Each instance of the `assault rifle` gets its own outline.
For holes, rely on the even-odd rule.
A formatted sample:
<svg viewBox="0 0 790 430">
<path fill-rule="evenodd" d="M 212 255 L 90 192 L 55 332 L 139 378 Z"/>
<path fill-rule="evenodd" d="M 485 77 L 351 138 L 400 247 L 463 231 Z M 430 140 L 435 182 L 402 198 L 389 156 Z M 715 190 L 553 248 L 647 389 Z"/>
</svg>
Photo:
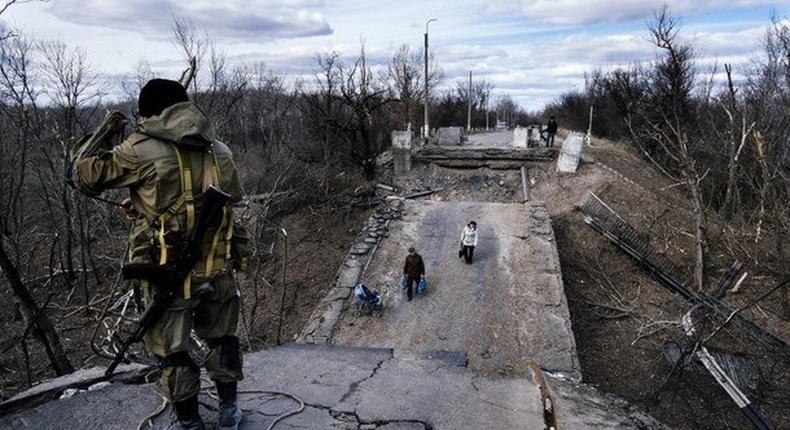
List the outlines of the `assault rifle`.
<svg viewBox="0 0 790 430">
<path fill-rule="evenodd" d="M 208 230 L 220 226 L 224 213 L 223 209 L 230 200 L 231 196 L 218 188 L 210 186 L 208 190 L 204 193 L 198 219 L 191 235 L 178 243 L 171 253 L 176 259 L 171 265 L 161 266 L 150 264 L 128 264 L 123 267 L 123 275 L 125 279 L 146 279 L 152 284 L 154 291 L 153 297 L 136 324 L 135 329 L 131 336 L 124 340 L 110 365 L 105 372 L 105 376 L 111 376 L 116 368 L 124 358 L 127 350 L 133 343 L 141 341 L 146 331 L 158 322 L 175 298 L 176 293 L 186 277 L 190 274 L 201 255 L 203 238 Z"/>
</svg>

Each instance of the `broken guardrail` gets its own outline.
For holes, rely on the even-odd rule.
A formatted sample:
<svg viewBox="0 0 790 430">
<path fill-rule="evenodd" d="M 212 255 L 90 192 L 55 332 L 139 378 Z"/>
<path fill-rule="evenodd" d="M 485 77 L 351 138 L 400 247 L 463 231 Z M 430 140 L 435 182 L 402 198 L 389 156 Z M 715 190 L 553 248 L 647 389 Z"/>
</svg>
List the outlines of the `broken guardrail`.
<svg viewBox="0 0 790 430">
<path fill-rule="evenodd" d="M 699 343 L 699 332 L 695 329 L 693 321 L 693 314 L 705 305 L 701 303 L 692 307 L 682 318 L 682 324 L 687 336 L 691 342 L 696 345 L 695 354 L 717 382 L 727 393 L 737 405 L 741 411 L 751 423 L 754 428 L 758 430 L 775 430 L 775 428 L 759 411 L 749 400 L 733 381 L 714 357 L 705 346 Z"/>
<path fill-rule="evenodd" d="M 734 325 L 768 347 L 772 352 L 782 355 L 785 361 L 790 361 L 790 348 L 785 341 L 763 329 L 748 319 L 734 311 L 730 307 L 718 298 L 723 292 L 737 273 L 725 277 L 712 296 L 706 296 L 688 287 L 683 283 L 679 282 L 674 274 L 679 273 L 678 267 L 664 255 L 653 252 L 649 236 L 639 232 L 594 194 L 590 193 L 590 197 L 580 209 L 587 215 L 583 221 L 594 230 L 608 239 L 621 250 L 633 259 L 655 279 L 668 289 L 682 296 L 694 305 L 699 304 L 711 310 L 725 321 L 729 321 Z"/>
</svg>

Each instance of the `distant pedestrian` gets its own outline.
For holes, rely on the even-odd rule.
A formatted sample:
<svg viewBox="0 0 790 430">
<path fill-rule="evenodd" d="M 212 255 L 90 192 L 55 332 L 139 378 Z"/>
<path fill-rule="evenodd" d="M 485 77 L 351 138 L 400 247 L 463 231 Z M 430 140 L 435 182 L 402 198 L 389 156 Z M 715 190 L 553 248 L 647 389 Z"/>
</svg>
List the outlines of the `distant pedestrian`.
<svg viewBox="0 0 790 430">
<path fill-rule="evenodd" d="M 421 279 L 425 274 L 425 268 L 422 257 L 417 253 L 414 247 L 410 247 L 408 250 L 409 254 L 406 258 L 405 261 L 403 273 L 406 278 L 407 286 L 407 295 L 408 301 L 411 301 L 413 294 L 413 290 L 419 283 Z"/>
<path fill-rule="evenodd" d="M 466 264 L 472 264 L 475 246 L 476 248 L 478 241 L 477 225 L 475 221 L 470 221 L 467 226 L 463 230 L 461 236 L 461 241 L 463 254 Z"/>
<path fill-rule="evenodd" d="M 558 130 L 558 126 L 554 116 L 551 116 L 549 121 L 545 130 L 546 136 L 547 147 L 553 147 L 554 143 L 555 136 Z"/>
</svg>

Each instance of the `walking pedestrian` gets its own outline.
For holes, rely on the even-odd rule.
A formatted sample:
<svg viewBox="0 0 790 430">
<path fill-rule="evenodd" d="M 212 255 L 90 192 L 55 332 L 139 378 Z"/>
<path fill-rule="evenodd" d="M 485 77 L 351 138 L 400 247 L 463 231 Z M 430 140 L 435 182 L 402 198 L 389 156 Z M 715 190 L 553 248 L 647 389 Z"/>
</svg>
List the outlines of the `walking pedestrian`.
<svg viewBox="0 0 790 430">
<path fill-rule="evenodd" d="M 558 125 L 556 121 L 554 116 L 551 116 L 549 121 L 545 130 L 546 134 L 546 139 L 547 147 L 553 147 L 554 143 L 555 136 L 558 129 Z"/>
<path fill-rule="evenodd" d="M 421 277 L 425 275 L 425 268 L 422 257 L 417 253 L 414 247 L 410 247 L 408 250 L 409 254 L 406 258 L 405 261 L 403 273 L 407 281 L 407 296 L 409 302 L 413 296 L 413 291 L 419 283 L 421 279 Z"/>
<path fill-rule="evenodd" d="M 478 242 L 477 225 L 475 221 L 470 221 L 467 226 L 463 230 L 461 236 L 461 241 L 463 254 L 466 264 L 472 264 L 475 246 L 476 247 Z"/>
</svg>

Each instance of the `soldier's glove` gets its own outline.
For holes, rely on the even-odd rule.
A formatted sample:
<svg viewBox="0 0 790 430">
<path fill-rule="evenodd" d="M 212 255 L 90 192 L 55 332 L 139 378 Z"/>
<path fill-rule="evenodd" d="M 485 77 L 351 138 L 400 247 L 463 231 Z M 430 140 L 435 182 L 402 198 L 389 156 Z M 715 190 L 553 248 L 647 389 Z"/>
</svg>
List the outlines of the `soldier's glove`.
<svg viewBox="0 0 790 430">
<path fill-rule="evenodd" d="M 112 134 L 116 134 L 121 133 L 129 122 L 129 120 L 122 112 L 118 111 L 111 111 L 107 113 L 107 114 L 100 129 L 104 129 L 106 126 Z"/>
<path fill-rule="evenodd" d="M 101 149 L 109 150 L 111 147 L 112 137 L 121 132 L 129 122 L 128 118 L 124 114 L 119 111 L 109 111 L 99 127 L 95 130 L 93 134 L 83 137 L 77 145 L 72 160 L 74 161 L 92 156 L 97 155 Z"/>
</svg>

